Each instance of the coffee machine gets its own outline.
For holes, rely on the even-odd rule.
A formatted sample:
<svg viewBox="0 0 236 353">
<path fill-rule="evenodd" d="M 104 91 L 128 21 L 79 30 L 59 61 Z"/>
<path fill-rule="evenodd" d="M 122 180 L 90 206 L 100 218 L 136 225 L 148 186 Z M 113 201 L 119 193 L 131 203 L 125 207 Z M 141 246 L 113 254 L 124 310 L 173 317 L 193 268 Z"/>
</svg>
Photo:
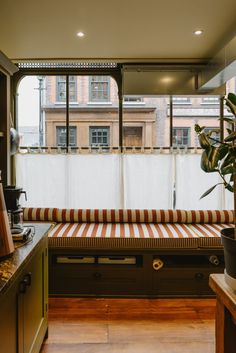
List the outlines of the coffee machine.
<svg viewBox="0 0 236 353">
<path fill-rule="evenodd" d="M 20 187 L 12 186 L 5 186 L 3 189 L 6 206 L 8 214 L 11 232 L 13 234 L 19 234 L 23 232 L 24 231 L 23 220 L 23 210 L 21 206 L 19 201 L 21 194 L 25 194 L 25 200 L 27 200 L 26 192 Z"/>
</svg>

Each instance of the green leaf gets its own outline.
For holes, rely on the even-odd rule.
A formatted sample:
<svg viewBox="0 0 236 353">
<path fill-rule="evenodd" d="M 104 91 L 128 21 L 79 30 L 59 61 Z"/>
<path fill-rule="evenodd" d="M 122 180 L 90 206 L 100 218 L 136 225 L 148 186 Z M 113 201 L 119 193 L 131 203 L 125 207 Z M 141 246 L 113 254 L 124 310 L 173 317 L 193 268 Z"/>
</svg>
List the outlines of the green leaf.
<svg viewBox="0 0 236 353">
<path fill-rule="evenodd" d="M 194 128 L 196 133 L 199 134 L 204 130 L 205 126 L 201 127 L 200 125 L 196 124 L 195 124 Z"/>
<path fill-rule="evenodd" d="M 236 116 L 236 106 L 229 98 L 225 98 L 226 105 L 230 110 L 233 115 Z"/>
<path fill-rule="evenodd" d="M 230 92 L 229 94 L 228 92 L 228 98 L 227 96 L 228 100 L 232 101 L 230 102 L 236 106 L 236 95 L 234 93 Z"/>
<path fill-rule="evenodd" d="M 213 191 L 216 187 L 217 186 L 223 183 L 217 183 L 217 184 L 213 186 L 209 189 L 203 194 L 202 195 L 200 198 L 201 199 L 205 197 Z"/>
<path fill-rule="evenodd" d="M 235 122 L 235 118 L 233 117 L 223 117 L 225 118 L 220 118 L 220 120 L 227 122 L 231 124 L 234 124 Z"/>
<path fill-rule="evenodd" d="M 219 148 L 212 146 L 210 146 L 207 150 L 203 151 L 201 159 L 201 166 L 202 170 L 209 173 L 212 172 L 216 172 L 217 170 L 219 160 L 220 162 L 220 157 Z"/>
<path fill-rule="evenodd" d="M 227 136 L 224 140 L 226 142 L 230 142 L 236 140 L 236 132 L 232 132 L 231 134 Z"/>
<path fill-rule="evenodd" d="M 232 185 L 228 184 L 225 186 L 225 189 L 229 190 L 230 192 L 234 192 L 234 189 Z"/>
<path fill-rule="evenodd" d="M 204 149 L 206 149 L 210 147 L 211 145 L 210 141 L 207 135 L 203 132 L 200 135 L 199 133 L 199 137 L 198 135 L 200 146 Z"/>
<path fill-rule="evenodd" d="M 230 146 L 229 151 L 230 156 L 231 154 L 232 160 L 233 161 L 235 161 L 236 155 L 236 145 L 232 146 Z"/>
<path fill-rule="evenodd" d="M 221 170 L 222 175 L 225 175 L 234 173 L 235 169 L 232 164 L 227 166 L 226 166 L 223 168 Z"/>
<path fill-rule="evenodd" d="M 226 156 L 229 151 L 229 146 L 225 144 L 221 145 L 218 147 L 219 156 L 219 160 L 221 160 Z"/>
</svg>

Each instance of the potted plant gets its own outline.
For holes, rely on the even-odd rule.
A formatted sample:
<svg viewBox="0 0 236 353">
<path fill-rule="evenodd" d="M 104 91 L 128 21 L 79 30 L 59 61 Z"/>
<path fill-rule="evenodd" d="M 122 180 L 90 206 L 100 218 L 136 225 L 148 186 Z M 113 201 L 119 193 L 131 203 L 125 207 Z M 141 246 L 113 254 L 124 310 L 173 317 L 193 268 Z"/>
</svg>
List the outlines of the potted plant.
<svg viewBox="0 0 236 353">
<path fill-rule="evenodd" d="M 201 158 L 201 167 L 204 172 L 211 173 L 218 173 L 221 179 L 221 181 L 213 186 L 204 193 L 201 197 L 202 198 L 211 193 L 218 185 L 222 185 L 234 195 L 234 223 L 235 225 L 236 205 L 236 95 L 233 93 L 229 93 L 228 96 L 223 98 L 225 103 L 225 104 L 233 115 L 232 117 L 224 117 L 220 118 L 228 124 L 227 132 L 227 136 L 221 141 L 213 135 L 219 130 L 213 129 L 207 132 L 204 132 L 204 128 L 196 124 L 195 126 L 195 130 L 198 135 L 199 143 L 203 150 Z M 236 227 L 224 229 L 221 232 L 222 243 L 224 247 L 225 267 L 225 280 L 232 288 L 236 290 Z"/>
</svg>

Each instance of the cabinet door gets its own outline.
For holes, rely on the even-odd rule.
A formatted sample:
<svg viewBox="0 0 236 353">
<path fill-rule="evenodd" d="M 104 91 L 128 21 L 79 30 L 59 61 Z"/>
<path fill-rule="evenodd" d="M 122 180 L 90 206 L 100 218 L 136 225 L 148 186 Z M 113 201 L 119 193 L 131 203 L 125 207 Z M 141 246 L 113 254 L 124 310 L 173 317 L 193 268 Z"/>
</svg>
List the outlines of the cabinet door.
<svg viewBox="0 0 236 353">
<path fill-rule="evenodd" d="M 0 299 L 0 353 L 17 353 L 17 289 L 15 284 L 4 294 L 4 297 Z"/>
<path fill-rule="evenodd" d="M 25 285 L 25 290 L 20 295 L 19 301 L 20 305 L 19 312 L 19 321 L 23 328 L 23 338 L 22 342 L 23 348 L 22 352 L 27 353 L 38 353 L 47 329 L 47 255 L 47 251 L 45 248 L 41 248 L 33 257 L 29 264 L 26 266 L 22 280 Z"/>
</svg>

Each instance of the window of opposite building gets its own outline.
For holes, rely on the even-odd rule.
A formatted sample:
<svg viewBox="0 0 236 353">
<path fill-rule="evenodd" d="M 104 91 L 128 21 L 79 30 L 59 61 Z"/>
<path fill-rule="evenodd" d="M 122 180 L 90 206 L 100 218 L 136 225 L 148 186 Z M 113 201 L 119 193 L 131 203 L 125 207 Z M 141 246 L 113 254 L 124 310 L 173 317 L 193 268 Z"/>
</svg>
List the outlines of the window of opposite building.
<svg viewBox="0 0 236 353">
<path fill-rule="evenodd" d="M 90 137 L 90 145 L 93 146 L 109 146 L 110 144 L 110 128 L 108 127 L 90 127 L 89 131 Z"/>
<path fill-rule="evenodd" d="M 188 147 L 190 144 L 190 128 L 186 127 L 174 127 L 173 130 L 173 147 Z"/>
<path fill-rule="evenodd" d="M 108 102 L 110 99 L 110 77 L 108 76 L 91 76 L 89 80 L 89 98 L 91 102 Z"/>
<path fill-rule="evenodd" d="M 136 126 L 128 127 L 127 126 L 123 128 L 123 142 L 124 146 L 131 147 L 143 146 L 143 140 L 142 136 L 143 134 L 142 127 L 134 127 Z"/>
<path fill-rule="evenodd" d="M 66 127 L 64 126 L 57 126 L 56 129 L 56 145 L 61 147 L 65 147 L 66 145 Z M 77 134 L 77 130 L 75 126 L 70 126 L 69 129 L 69 146 L 75 147 L 77 144 L 77 140 L 76 136 Z"/>
<path fill-rule="evenodd" d="M 190 97 L 179 97 L 173 96 L 172 101 L 173 99 L 173 104 L 191 104 L 191 101 Z"/>
<path fill-rule="evenodd" d="M 66 102 L 66 76 L 57 76 L 56 81 L 56 97 L 58 102 Z M 77 100 L 77 80 L 76 76 L 69 76 L 69 101 L 72 102 L 76 102 Z"/>
</svg>

